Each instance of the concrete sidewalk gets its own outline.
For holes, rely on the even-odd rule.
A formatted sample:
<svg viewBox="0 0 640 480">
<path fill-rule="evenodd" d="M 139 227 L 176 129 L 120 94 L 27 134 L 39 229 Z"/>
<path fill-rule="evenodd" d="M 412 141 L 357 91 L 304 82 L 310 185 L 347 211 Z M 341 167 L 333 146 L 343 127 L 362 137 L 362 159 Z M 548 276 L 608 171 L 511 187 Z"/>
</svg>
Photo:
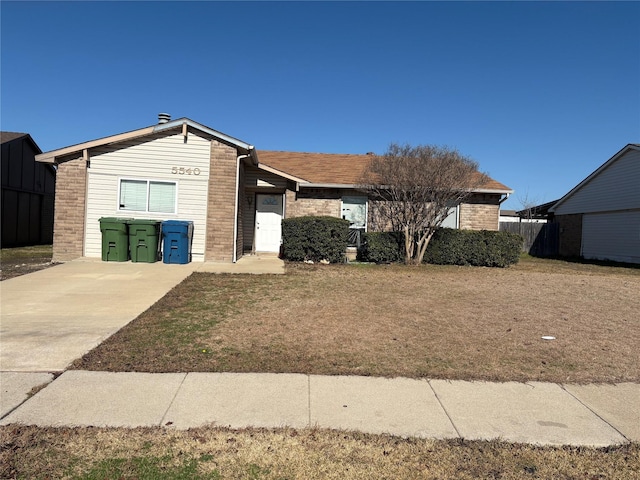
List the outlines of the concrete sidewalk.
<svg viewBox="0 0 640 480">
<path fill-rule="evenodd" d="M 640 384 L 576 386 L 534 382 L 526 383 L 499 383 L 364 377 L 315 376 L 295 374 L 171 373 L 165 374 L 68 371 L 16 408 L 3 405 L 2 425 L 15 423 L 45 426 L 86 426 L 119 427 L 162 426 L 180 429 L 210 425 L 237 427 L 314 427 L 360 431 L 375 434 L 386 433 L 405 437 L 490 439 L 546 445 L 566 445 L 605 446 L 640 440 Z M 1 374 L 3 397 L 19 379 Z"/>
</svg>

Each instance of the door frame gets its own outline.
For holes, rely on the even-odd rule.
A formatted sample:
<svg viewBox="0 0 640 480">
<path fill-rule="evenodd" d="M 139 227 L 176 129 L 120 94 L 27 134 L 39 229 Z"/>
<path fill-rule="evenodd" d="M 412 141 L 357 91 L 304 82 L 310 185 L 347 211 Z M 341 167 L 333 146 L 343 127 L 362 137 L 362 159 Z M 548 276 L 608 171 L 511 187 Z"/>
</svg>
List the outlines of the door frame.
<svg viewBox="0 0 640 480">
<path fill-rule="evenodd" d="M 279 253 L 280 247 L 276 250 L 272 252 L 271 251 L 259 250 L 257 248 L 259 232 L 258 231 L 258 211 L 260 203 L 260 197 L 270 196 L 277 197 L 281 197 L 281 203 L 280 220 L 285 219 L 285 194 L 282 192 L 273 193 L 269 192 L 255 192 L 254 229 L 253 249 L 254 253 L 263 252 L 275 253 Z M 280 237 L 279 244 L 282 245 L 282 231 L 280 231 Z"/>
</svg>

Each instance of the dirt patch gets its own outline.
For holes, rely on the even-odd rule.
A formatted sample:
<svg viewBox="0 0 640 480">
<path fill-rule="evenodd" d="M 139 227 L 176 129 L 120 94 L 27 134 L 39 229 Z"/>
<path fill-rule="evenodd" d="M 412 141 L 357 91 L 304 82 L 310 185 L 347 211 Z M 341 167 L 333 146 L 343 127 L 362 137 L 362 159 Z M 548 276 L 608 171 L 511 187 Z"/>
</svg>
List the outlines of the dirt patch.
<svg viewBox="0 0 640 480">
<path fill-rule="evenodd" d="M 288 265 L 286 276 L 269 276 L 193 274 L 144 314 L 73 365 L 75 369 L 160 372 L 206 371 L 259 372 L 281 372 L 336 375 L 343 374 L 504 381 L 545 381 L 578 383 L 640 381 L 640 358 L 636 349 L 640 341 L 640 324 L 636 315 L 640 307 L 640 270 L 550 261 L 527 260 L 507 269 L 437 266 L 328 266 Z"/>
<path fill-rule="evenodd" d="M 0 428 L 0 478 L 250 478 L 271 479 L 294 478 L 337 478 L 346 480 L 368 478 L 473 479 L 481 478 L 522 479 L 533 478 L 594 479 L 623 479 L 640 478 L 640 446 L 636 444 L 605 448 L 563 447 L 541 447 L 497 442 L 463 441 L 440 441 L 309 429 L 297 431 L 286 429 L 275 430 L 253 429 L 238 431 L 215 428 L 207 428 L 178 431 L 166 429 L 43 428 L 9 426 Z"/>
<path fill-rule="evenodd" d="M 29 273 L 48 268 L 56 264 L 52 262 L 52 245 L 35 246 L 4 249 L 0 250 L 0 281 L 5 280 Z"/>
</svg>

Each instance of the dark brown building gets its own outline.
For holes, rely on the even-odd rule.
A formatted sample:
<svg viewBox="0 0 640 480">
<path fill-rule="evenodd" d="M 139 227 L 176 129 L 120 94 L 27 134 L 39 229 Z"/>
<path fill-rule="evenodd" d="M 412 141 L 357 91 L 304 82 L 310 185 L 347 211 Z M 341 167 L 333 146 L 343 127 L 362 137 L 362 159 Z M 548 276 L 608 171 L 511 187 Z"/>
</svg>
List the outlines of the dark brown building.
<svg viewBox="0 0 640 480">
<path fill-rule="evenodd" d="M 38 146 L 28 133 L 0 132 L 1 148 L 1 248 L 53 243 L 54 198 L 55 194 L 55 170 L 53 166 L 35 162 L 35 155 L 42 153 Z"/>
</svg>

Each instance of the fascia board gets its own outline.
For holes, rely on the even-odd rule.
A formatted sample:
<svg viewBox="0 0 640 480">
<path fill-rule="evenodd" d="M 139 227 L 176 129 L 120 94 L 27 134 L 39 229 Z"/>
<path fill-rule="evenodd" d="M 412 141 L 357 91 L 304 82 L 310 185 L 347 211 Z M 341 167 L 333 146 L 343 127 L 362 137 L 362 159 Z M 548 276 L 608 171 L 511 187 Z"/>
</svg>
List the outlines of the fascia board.
<svg viewBox="0 0 640 480">
<path fill-rule="evenodd" d="M 357 185 L 353 184 L 348 184 L 326 183 L 314 183 L 308 182 L 299 186 L 306 188 L 327 188 L 350 189 L 354 189 L 358 187 Z"/>
<path fill-rule="evenodd" d="M 254 163 L 257 163 L 254 146 L 247 143 L 217 131 L 186 118 L 182 118 L 173 121 L 111 136 L 105 137 L 87 142 L 70 146 L 36 155 L 36 161 L 46 163 L 55 164 L 57 158 L 75 153 L 84 150 L 141 137 L 155 133 L 173 129 L 181 128 L 183 124 L 208 135 L 215 137 L 240 149 L 244 150 L 250 154 Z"/>
<path fill-rule="evenodd" d="M 141 129 L 98 139 L 83 143 L 70 146 L 36 155 L 35 160 L 39 162 L 55 164 L 57 158 L 68 155 L 88 149 L 144 136 L 153 133 L 153 126 Z"/>
<path fill-rule="evenodd" d="M 473 189 L 472 192 L 475 193 L 485 193 L 506 194 L 513 194 L 515 190 L 509 189 L 510 190 L 498 189 Z"/>
<path fill-rule="evenodd" d="M 324 183 L 313 183 L 309 182 L 307 183 L 301 184 L 301 187 L 308 188 L 329 188 L 352 189 L 358 189 L 363 186 L 356 184 L 346 184 Z M 472 192 L 475 193 L 484 193 L 507 194 L 511 194 L 515 192 L 513 190 L 483 189 L 473 189 Z"/>
<path fill-rule="evenodd" d="M 288 174 L 287 173 L 269 166 L 258 162 L 257 167 L 258 169 L 277 175 L 297 183 L 307 186 L 309 182 L 301 178 Z"/>
<path fill-rule="evenodd" d="M 214 130 L 199 123 L 186 118 L 181 118 L 162 124 L 158 124 L 153 127 L 153 132 L 160 132 L 181 127 L 185 123 L 190 127 L 206 134 L 217 138 L 225 142 L 233 145 L 248 152 L 254 150 L 254 146 L 218 131 Z"/>
</svg>

